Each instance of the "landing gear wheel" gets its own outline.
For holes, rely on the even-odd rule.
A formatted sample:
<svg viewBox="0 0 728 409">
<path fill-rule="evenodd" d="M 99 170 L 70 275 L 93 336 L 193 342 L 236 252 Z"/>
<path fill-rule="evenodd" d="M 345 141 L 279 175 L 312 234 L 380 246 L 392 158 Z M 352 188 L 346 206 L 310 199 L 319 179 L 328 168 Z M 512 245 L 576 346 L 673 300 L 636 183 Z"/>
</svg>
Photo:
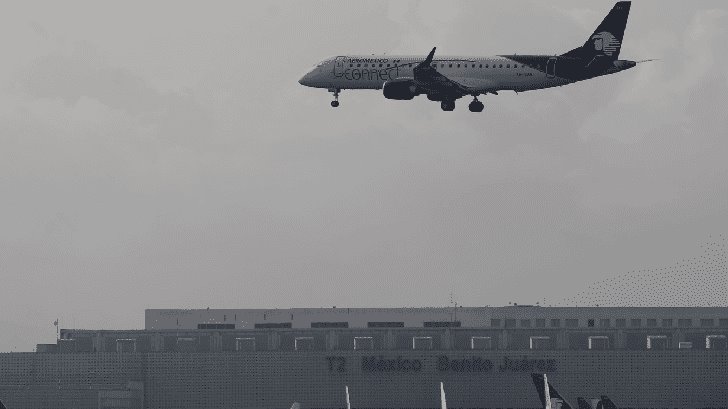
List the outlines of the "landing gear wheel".
<svg viewBox="0 0 728 409">
<path fill-rule="evenodd" d="M 441 102 L 441 109 L 444 111 L 453 111 L 455 108 L 455 101 L 454 101 L 445 100 Z"/>
<path fill-rule="evenodd" d="M 335 108 L 339 106 L 339 102 L 338 100 L 339 94 L 341 90 L 339 89 L 329 89 L 329 92 L 332 92 L 334 96 L 334 101 L 330 102 L 332 108 L 333 107 Z"/>
<path fill-rule="evenodd" d="M 469 110 L 472 112 L 482 112 L 484 108 L 484 104 L 481 102 L 476 98 L 469 104 Z"/>
</svg>

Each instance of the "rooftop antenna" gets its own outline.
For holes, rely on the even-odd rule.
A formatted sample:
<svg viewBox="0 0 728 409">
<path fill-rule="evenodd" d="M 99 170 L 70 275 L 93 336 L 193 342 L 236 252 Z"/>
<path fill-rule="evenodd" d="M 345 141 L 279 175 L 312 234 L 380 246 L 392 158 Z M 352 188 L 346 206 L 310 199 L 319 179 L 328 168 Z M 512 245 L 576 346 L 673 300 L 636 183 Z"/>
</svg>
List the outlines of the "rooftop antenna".
<svg viewBox="0 0 728 409">
<path fill-rule="evenodd" d="M 451 314 L 451 320 L 454 321 L 457 319 L 457 302 L 454 297 L 452 290 L 450 293 L 450 304 L 453 309 L 453 311 Z"/>
</svg>

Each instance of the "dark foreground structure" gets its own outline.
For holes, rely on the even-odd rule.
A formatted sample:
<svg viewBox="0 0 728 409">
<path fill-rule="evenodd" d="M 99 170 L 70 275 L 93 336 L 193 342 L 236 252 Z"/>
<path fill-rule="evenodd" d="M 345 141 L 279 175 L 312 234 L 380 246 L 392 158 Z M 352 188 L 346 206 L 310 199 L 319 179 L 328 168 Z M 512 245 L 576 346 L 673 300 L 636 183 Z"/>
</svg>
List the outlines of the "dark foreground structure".
<svg viewBox="0 0 728 409">
<path fill-rule="evenodd" d="M 9 409 L 76 408 L 151 408 L 288 409 L 295 400 L 305 409 L 345 408 L 344 386 L 348 384 L 354 409 L 393 408 L 439 408 L 439 381 L 445 384 L 449 408 L 525 409 L 541 407 L 529 373 L 547 373 L 551 382 L 575 406 L 577 396 L 592 397 L 607 395 L 622 409 L 728 408 L 728 308 L 560 308 L 525 306 L 469 308 L 222 310 L 147 310 L 145 330 L 61 330 L 57 344 L 38 345 L 37 353 L 0 353 L 0 398 Z"/>
</svg>

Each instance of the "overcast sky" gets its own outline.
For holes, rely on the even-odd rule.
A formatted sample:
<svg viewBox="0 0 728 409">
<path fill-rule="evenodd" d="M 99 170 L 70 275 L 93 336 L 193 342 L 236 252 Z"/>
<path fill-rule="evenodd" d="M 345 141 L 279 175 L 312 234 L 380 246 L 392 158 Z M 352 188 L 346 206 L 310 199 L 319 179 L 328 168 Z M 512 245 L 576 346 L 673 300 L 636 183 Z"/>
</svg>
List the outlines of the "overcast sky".
<svg viewBox="0 0 728 409">
<path fill-rule="evenodd" d="M 0 17 L 0 351 L 31 351 L 36 343 L 55 342 L 54 319 L 64 328 L 143 328 L 144 308 L 382 306 L 442 306 L 453 296 L 461 306 L 504 305 L 510 302 L 579 305 L 727 305 L 725 235 L 728 231 L 728 54 L 728 5 L 720 1 L 634 1 L 620 57 L 630 59 L 660 58 L 628 71 L 557 89 L 485 97 L 483 114 L 469 113 L 464 99 L 451 114 L 422 97 L 410 102 L 385 100 L 379 91 L 343 91 L 340 109 L 329 108 L 330 94 L 298 85 L 297 80 L 320 59 L 341 54 L 397 53 L 424 54 L 436 45 L 440 54 L 562 53 L 582 44 L 614 3 L 574 1 L 370 2 L 70 2 L 14 3 Z M 694 284 L 675 284 L 675 276 Z"/>
</svg>

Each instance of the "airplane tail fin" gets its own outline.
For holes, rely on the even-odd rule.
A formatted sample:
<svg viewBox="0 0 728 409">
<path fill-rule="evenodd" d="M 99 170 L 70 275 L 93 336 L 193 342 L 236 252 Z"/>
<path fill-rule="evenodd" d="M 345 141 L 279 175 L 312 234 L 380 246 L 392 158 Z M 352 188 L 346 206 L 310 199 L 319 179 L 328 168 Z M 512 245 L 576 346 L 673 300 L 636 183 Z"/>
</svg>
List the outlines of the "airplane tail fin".
<svg viewBox="0 0 728 409">
<path fill-rule="evenodd" d="M 590 402 L 581 397 L 579 397 L 577 398 L 578 408 L 581 409 L 597 409 L 593 407 Z"/>
<path fill-rule="evenodd" d="M 600 402 L 602 409 L 617 409 L 616 405 L 614 404 L 608 396 L 602 394 Z"/>
<path fill-rule="evenodd" d="M 604 59 L 610 61 L 614 61 L 618 59 L 622 43 L 630 9 L 631 1 L 618 1 L 583 46 L 567 52 L 562 56 L 580 58 L 585 60 L 589 63 L 596 59 Z"/>
<path fill-rule="evenodd" d="M 559 393 L 548 381 L 546 374 L 536 374 L 531 374 L 533 382 L 535 386 L 544 409 L 572 409 L 571 405 L 562 397 Z"/>
</svg>

